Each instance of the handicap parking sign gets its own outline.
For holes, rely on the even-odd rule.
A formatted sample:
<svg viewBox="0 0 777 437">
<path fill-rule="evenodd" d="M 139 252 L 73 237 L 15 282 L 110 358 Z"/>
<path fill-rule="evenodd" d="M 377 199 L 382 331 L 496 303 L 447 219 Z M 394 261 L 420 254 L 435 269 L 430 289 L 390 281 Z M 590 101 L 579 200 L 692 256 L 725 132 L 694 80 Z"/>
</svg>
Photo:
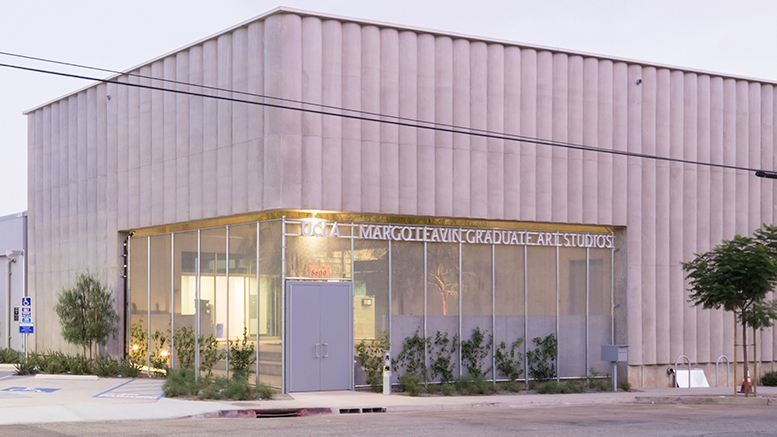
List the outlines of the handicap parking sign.
<svg viewBox="0 0 777 437">
<path fill-rule="evenodd" d="M 30 307 L 31 305 L 31 297 L 22 297 L 22 306 L 25 307 Z"/>
</svg>

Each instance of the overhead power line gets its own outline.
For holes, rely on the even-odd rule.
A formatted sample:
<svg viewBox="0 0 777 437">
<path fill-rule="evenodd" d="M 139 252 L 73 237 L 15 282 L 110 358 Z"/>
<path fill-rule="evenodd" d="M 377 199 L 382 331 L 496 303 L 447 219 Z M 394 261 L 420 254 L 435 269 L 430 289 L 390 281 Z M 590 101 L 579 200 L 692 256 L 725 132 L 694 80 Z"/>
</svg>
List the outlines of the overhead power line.
<svg viewBox="0 0 777 437">
<path fill-rule="evenodd" d="M 291 106 L 278 103 L 271 103 L 197 92 L 174 89 L 145 84 L 118 81 L 117 79 L 107 79 L 11 64 L 0 63 L 1 67 L 98 82 L 191 96 L 295 111 L 362 121 L 381 123 L 404 127 L 420 129 L 492 139 L 521 142 L 539 145 L 622 156 L 704 166 L 725 169 L 758 172 L 772 172 L 768 170 L 740 166 L 698 161 L 632 152 L 624 150 L 602 148 L 566 142 L 549 140 L 499 132 L 394 116 L 302 101 L 275 97 L 258 94 L 172 80 L 150 76 L 134 74 L 27 56 L 0 52 L 0 54 L 82 68 L 159 81 L 229 93 L 274 100 L 308 106 L 313 106 L 321 109 Z M 327 110 L 344 111 L 342 112 L 328 112 Z"/>
</svg>

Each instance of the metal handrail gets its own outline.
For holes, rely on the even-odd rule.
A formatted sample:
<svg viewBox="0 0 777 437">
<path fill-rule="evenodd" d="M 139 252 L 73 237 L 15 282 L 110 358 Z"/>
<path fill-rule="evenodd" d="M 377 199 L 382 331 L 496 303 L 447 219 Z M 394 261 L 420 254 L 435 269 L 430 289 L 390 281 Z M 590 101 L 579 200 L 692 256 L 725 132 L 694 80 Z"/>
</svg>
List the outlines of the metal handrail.
<svg viewBox="0 0 777 437">
<path fill-rule="evenodd" d="M 718 366 L 721 359 L 725 359 L 727 366 L 727 384 L 726 386 L 728 387 L 730 383 L 729 379 L 730 369 L 730 363 L 728 357 L 724 355 L 720 355 L 722 356 L 719 356 L 716 362 L 716 387 L 718 387 Z"/>
<path fill-rule="evenodd" d="M 691 386 L 691 362 L 688 356 L 684 355 L 680 355 L 675 362 L 674 368 L 675 378 L 675 385 L 679 388 L 680 388 L 678 380 L 678 375 L 677 370 L 678 364 L 681 358 L 685 358 L 688 364 L 688 388 L 692 387 Z"/>
</svg>

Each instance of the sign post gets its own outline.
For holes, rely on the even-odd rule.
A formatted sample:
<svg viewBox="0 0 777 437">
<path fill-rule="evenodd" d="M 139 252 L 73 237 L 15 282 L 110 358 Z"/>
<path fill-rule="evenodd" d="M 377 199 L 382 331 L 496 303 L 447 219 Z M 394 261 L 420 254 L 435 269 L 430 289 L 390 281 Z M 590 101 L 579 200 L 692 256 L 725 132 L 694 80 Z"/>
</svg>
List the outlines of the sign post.
<svg viewBox="0 0 777 437">
<path fill-rule="evenodd" d="M 21 320 L 19 324 L 19 334 L 34 334 L 34 325 L 32 321 L 32 310 L 31 297 L 22 297 L 21 314 Z"/>
</svg>

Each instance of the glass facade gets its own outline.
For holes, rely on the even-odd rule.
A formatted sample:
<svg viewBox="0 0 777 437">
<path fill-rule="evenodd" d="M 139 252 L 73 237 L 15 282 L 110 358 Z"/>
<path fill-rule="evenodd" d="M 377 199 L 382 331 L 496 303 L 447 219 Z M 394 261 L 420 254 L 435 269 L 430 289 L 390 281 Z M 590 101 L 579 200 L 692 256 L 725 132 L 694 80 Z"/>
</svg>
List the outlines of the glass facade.
<svg viewBox="0 0 777 437">
<path fill-rule="evenodd" d="M 554 336 L 558 343 L 556 359 L 557 378 L 576 378 L 608 370 L 608 364 L 599 360 L 600 345 L 612 343 L 612 234 L 596 233 L 608 236 L 610 245 L 602 248 L 604 239 L 567 234 L 421 225 L 395 225 L 282 218 L 176 232 L 130 237 L 129 335 L 127 353 L 145 360 L 149 374 L 168 365 L 172 368 L 192 365 L 202 374 L 229 375 L 229 349 L 244 339 L 256 352 L 256 366 L 250 380 L 286 390 L 284 378 L 289 352 L 285 350 L 285 281 L 343 282 L 352 284 L 353 345 L 386 337 L 389 341 L 392 358 L 397 359 L 407 338 L 417 335 L 431 339 L 423 349 L 423 362 L 427 367 L 435 357 L 434 339 L 447 334 L 453 350 L 450 367 L 455 375 L 465 374 L 475 364 L 489 379 L 504 380 L 510 375 L 501 374 L 496 358 L 513 350 L 522 365 L 521 380 L 530 377 L 525 352 L 537 348 L 534 340 Z M 367 374 L 355 352 L 351 379 L 356 387 L 367 384 Z M 478 363 L 462 355 L 462 342 L 471 348 L 477 337 L 482 338 Z M 573 244 L 559 244 L 559 236 L 572 235 L 564 240 Z"/>
</svg>

